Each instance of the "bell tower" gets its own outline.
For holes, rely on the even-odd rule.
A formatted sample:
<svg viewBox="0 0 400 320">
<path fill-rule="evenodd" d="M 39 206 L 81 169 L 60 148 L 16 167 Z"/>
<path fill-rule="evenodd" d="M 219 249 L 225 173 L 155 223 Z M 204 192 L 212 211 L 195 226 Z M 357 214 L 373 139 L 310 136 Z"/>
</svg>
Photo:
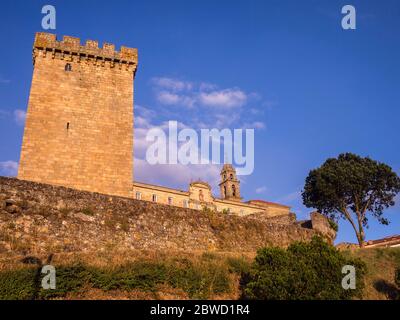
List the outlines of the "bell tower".
<svg viewBox="0 0 400 320">
<path fill-rule="evenodd" d="M 237 178 L 236 174 L 236 170 L 234 168 L 231 164 L 224 164 L 220 174 L 221 176 L 221 182 L 219 183 L 220 189 L 221 198 L 228 200 L 241 201 L 240 190 L 240 182 Z"/>
</svg>

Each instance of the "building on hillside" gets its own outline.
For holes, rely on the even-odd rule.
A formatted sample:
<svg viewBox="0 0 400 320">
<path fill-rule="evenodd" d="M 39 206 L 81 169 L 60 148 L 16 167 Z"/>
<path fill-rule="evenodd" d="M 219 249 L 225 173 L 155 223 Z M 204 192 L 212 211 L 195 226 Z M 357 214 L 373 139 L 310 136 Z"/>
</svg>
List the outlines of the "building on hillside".
<svg viewBox="0 0 400 320">
<path fill-rule="evenodd" d="M 117 52 L 114 45 L 106 43 L 100 49 L 97 41 L 89 40 L 82 46 L 79 38 L 64 36 L 62 41 L 57 40 L 56 35 L 48 33 L 37 33 L 33 44 L 33 74 L 18 172 L 19 179 L 73 188 L 87 191 L 133 198 L 141 200 L 200 210 L 204 208 L 241 215 L 264 213 L 268 216 L 289 215 L 291 207 L 261 200 L 242 201 L 240 190 L 240 182 L 232 165 L 226 164 L 222 167 L 220 184 L 220 198 L 213 197 L 209 183 L 200 181 L 191 182 L 187 191 L 180 190 L 133 181 L 133 150 L 134 138 L 133 134 L 134 114 L 133 110 L 134 92 L 133 88 L 138 61 L 137 49 L 124 47 Z"/>
<path fill-rule="evenodd" d="M 366 241 L 365 248 L 385 247 L 400 247 L 400 235 L 395 235 L 394 236 L 390 236 L 380 239 Z"/>
<path fill-rule="evenodd" d="M 210 185 L 206 182 L 200 181 L 195 181 L 189 184 L 188 191 L 172 189 L 155 185 L 138 182 L 133 182 L 133 195 L 135 199 L 148 201 L 171 205 L 181 207 L 202 210 L 205 208 L 220 212 L 233 213 L 241 216 L 251 214 L 263 212 L 272 217 L 279 215 L 288 215 L 291 207 L 280 204 L 259 200 L 251 200 L 246 202 L 242 202 L 240 196 L 240 183 L 236 176 L 236 170 L 229 164 L 225 164 L 221 171 L 221 181 L 219 185 L 221 193 L 219 198 L 213 196 Z"/>
</svg>

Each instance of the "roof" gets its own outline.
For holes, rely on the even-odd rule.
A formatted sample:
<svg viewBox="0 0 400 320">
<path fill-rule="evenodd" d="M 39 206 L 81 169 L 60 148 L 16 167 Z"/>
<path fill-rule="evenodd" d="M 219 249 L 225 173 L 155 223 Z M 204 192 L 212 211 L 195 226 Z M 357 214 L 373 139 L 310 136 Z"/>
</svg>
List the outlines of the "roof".
<svg viewBox="0 0 400 320">
<path fill-rule="evenodd" d="M 195 181 L 194 181 L 190 183 L 190 186 L 198 184 L 197 185 L 199 184 L 209 189 L 211 189 L 211 186 L 206 182 L 199 180 Z"/>
<path fill-rule="evenodd" d="M 253 203 L 259 203 L 260 205 L 277 206 L 285 208 L 292 208 L 289 206 L 277 203 L 266 201 L 257 199 L 255 200 L 250 200 L 246 202 L 250 204 Z"/>
<path fill-rule="evenodd" d="M 145 183 L 136 181 L 134 181 L 132 185 L 134 188 L 135 186 L 152 189 L 169 192 L 185 195 L 189 195 L 189 193 L 188 191 L 180 190 L 162 186 Z"/>
<path fill-rule="evenodd" d="M 390 236 L 383 238 L 374 240 L 370 240 L 366 242 L 365 247 L 370 247 L 389 246 L 400 246 L 400 235 L 392 235 L 394 236 Z"/>
</svg>

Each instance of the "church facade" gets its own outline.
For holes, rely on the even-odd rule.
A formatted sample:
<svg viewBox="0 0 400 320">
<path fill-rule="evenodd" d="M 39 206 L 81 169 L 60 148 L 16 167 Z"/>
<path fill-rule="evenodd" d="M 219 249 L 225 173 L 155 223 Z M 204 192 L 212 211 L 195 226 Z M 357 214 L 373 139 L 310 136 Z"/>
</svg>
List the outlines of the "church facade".
<svg viewBox="0 0 400 320">
<path fill-rule="evenodd" d="M 259 200 L 251 200 L 244 203 L 240 195 L 240 181 L 237 179 L 235 170 L 231 164 L 225 164 L 221 170 L 220 197 L 215 197 L 212 193 L 212 188 L 207 182 L 201 181 L 197 181 L 191 182 L 187 191 L 183 190 L 179 190 L 138 182 L 133 182 L 133 195 L 134 199 L 154 202 L 186 208 L 200 210 L 209 209 L 213 211 L 219 212 L 236 214 L 242 216 L 257 213 L 264 213 L 271 218 L 280 215 L 288 215 L 290 212 L 290 207 L 281 204 Z"/>
<path fill-rule="evenodd" d="M 34 68 L 18 172 L 19 179 L 73 188 L 88 191 L 131 198 L 198 210 L 210 209 L 214 211 L 244 215 L 256 213 L 264 213 L 268 216 L 289 215 L 290 206 L 259 200 L 242 201 L 240 190 L 240 182 L 232 165 L 228 164 L 223 165 L 219 185 L 220 197 L 213 196 L 209 183 L 201 181 L 191 182 L 187 190 L 180 190 L 133 181 L 134 110 L 134 82 L 138 61 L 137 49 L 124 47 L 117 52 L 114 45 L 105 43 L 100 49 L 97 41 L 89 40 L 82 46 L 79 38 L 64 36 L 62 41 L 57 40 L 56 35 L 48 33 L 36 33 L 33 49 L 33 62 Z"/>
</svg>

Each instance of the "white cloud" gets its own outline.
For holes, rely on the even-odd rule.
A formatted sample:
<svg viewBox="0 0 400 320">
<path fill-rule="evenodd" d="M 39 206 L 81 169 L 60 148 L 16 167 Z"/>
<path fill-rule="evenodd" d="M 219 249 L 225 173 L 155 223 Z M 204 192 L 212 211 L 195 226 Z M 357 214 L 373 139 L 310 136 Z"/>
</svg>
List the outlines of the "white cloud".
<svg viewBox="0 0 400 320">
<path fill-rule="evenodd" d="M 301 191 L 296 191 L 291 193 L 290 193 L 281 197 L 282 198 L 277 199 L 276 202 L 281 203 L 292 203 L 292 202 L 301 200 Z"/>
<path fill-rule="evenodd" d="M 190 90 L 192 89 L 193 85 L 191 82 L 188 82 L 170 78 L 166 77 L 156 77 L 152 79 L 152 81 L 156 86 L 167 89 L 175 91 Z"/>
<path fill-rule="evenodd" d="M 223 109 L 239 108 L 245 105 L 249 99 L 255 100 L 259 100 L 260 96 L 256 93 L 249 93 L 249 94 L 238 88 L 230 88 L 220 89 L 214 84 L 205 82 L 195 83 L 164 77 L 154 77 L 152 81 L 156 95 L 157 100 L 162 104 L 169 105 L 181 105 L 191 108 L 195 106 L 211 107 Z"/>
<path fill-rule="evenodd" d="M 264 123 L 259 121 L 254 121 L 256 122 L 252 122 L 254 123 L 252 124 L 254 128 L 259 129 L 264 129 L 266 127 Z"/>
<path fill-rule="evenodd" d="M 9 160 L 9 161 L 0 162 L 0 174 L 6 176 L 15 176 L 17 175 L 18 167 L 18 163 L 14 161 Z"/>
<path fill-rule="evenodd" d="M 158 92 L 157 97 L 158 101 L 163 104 L 168 105 L 178 104 L 180 101 L 180 96 L 177 94 L 166 91 L 160 91 L 162 92 Z"/>
<path fill-rule="evenodd" d="M 255 192 L 258 194 L 261 194 L 266 192 L 267 190 L 268 189 L 264 186 L 256 188 Z"/>
<path fill-rule="evenodd" d="M 156 116 L 156 112 L 155 111 L 141 105 L 136 104 L 134 107 L 136 112 L 140 113 L 138 114 L 147 119 L 155 118 L 154 117 Z M 136 114 L 135 115 L 136 117 Z"/>
<path fill-rule="evenodd" d="M 139 116 L 135 116 L 134 121 L 135 128 L 137 126 L 139 128 L 149 128 L 150 126 L 149 120 L 143 117 Z"/>
<path fill-rule="evenodd" d="M 17 124 L 23 126 L 25 123 L 26 116 L 26 112 L 23 110 L 18 109 L 14 111 L 14 118 Z"/>
<path fill-rule="evenodd" d="M 175 187 L 187 188 L 190 182 L 196 180 L 200 179 L 209 183 L 214 188 L 216 188 L 218 184 L 220 171 L 220 166 L 211 164 L 207 165 L 190 165 L 174 164 L 169 165 L 165 164 L 151 165 L 144 159 L 134 158 L 134 180 L 144 182 L 171 187 Z M 218 190 L 213 190 L 215 194 Z"/>
<path fill-rule="evenodd" d="M 217 85 L 205 82 L 201 82 L 199 86 L 200 91 L 204 91 L 215 90 L 217 89 Z"/>
<path fill-rule="evenodd" d="M 245 92 L 241 90 L 235 88 L 233 89 L 228 89 L 206 92 L 200 92 L 199 97 L 200 103 L 206 106 L 210 106 L 224 108 L 228 109 L 240 107 L 246 104 L 248 98 Z"/>
<path fill-rule="evenodd" d="M 3 78 L 4 77 L 0 76 L 0 84 L 7 84 L 11 82 L 11 80 Z"/>
<path fill-rule="evenodd" d="M 265 129 L 266 127 L 265 123 L 264 123 L 260 121 L 253 121 L 255 122 L 245 123 L 243 124 L 242 127 L 248 129 Z"/>
<path fill-rule="evenodd" d="M 238 121 L 240 119 L 240 115 L 239 113 L 235 113 L 229 114 L 229 116 L 228 117 L 226 113 L 216 113 L 218 114 L 214 114 L 215 120 L 216 118 L 215 125 L 213 125 L 217 128 L 225 128 L 230 126 L 234 123 Z"/>
<path fill-rule="evenodd" d="M 157 93 L 157 98 L 159 102 L 165 105 L 181 105 L 186 107 L 191 108 L 193 107 L 196 101 L 196 97 L 182 94 L 178 94 L 173 92 L 165 91 L 161 91 Z"/>
<path fill-rule="evenodd" d="M 169 122 L 166 121 L 156 124 L 149 119 L 139 117 L 136 121 L 134 135 L 134 180 L 170 187 L 182 187 L 187 188 L 191 180 L 195 180 L 200 179 L 209 182 L 213 187 L 217 187 L 220 170 L 220 166 L 211 164 L 205 165 L 196 165 L 170 164 L 172 165 L 164 164 L 150 165 L 146 159 L 146 152 L 148 148 L 153 142 L 146 140 L 146 136 L 149 129 L 154 128 L 161 128 L 165 133 L 168 140 L 169 132 L 168 128 Z M 177 122 L 178 129 L 189 128 L 185 123 Z"/>
</svg>

